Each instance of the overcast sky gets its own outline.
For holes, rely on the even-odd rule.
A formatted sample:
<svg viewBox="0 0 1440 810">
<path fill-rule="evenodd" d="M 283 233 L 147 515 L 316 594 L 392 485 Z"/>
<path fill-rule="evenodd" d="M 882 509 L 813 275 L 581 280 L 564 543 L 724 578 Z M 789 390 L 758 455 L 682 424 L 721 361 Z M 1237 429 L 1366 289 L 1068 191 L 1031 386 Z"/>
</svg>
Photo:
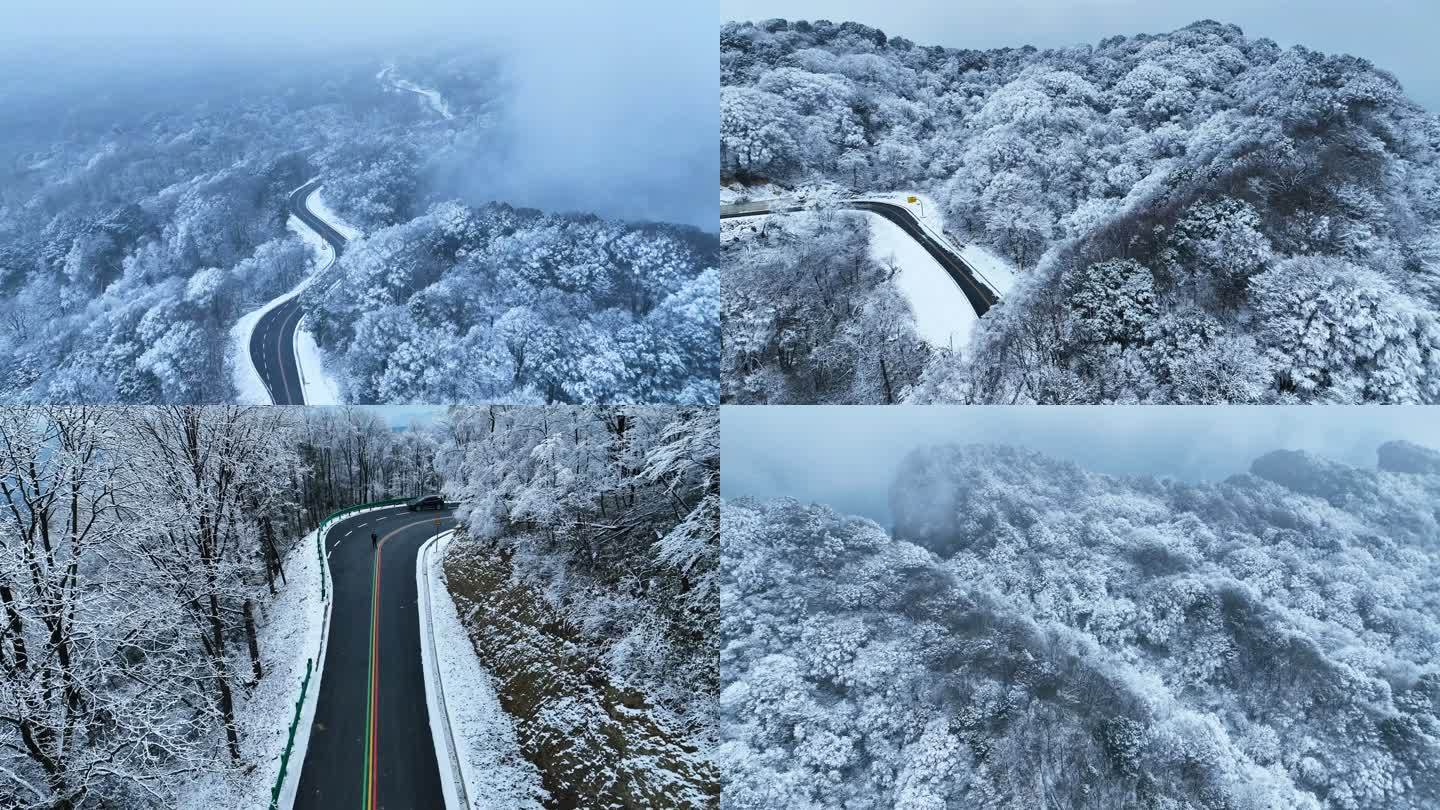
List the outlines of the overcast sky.
<svg viewBox="0 0 1440 810">
<path fill-rule="evenodd" d="M 854 20 L 926 45 L 982 49 L 1030 44 L 1043 48 L 1095 42 L 1112 35 L 1167 32 L 1206 18 L 1237 24 L 1249 35 L 1268 37 L 1285 46 L 1299 44 L 1315 50 L 1360 56 L 1397 75 L 1413 99 L 1433 112 L 1440 112 L 1440 71 L 1436 71 L 1436 35 L 1440 30 L 1440 2 L 1425 0 L 1147 0 L 893 0 L 720 0 L 721 20 L 756 20 L 764 18 Z"/>
<path fill-rule="evenodd" d="M 1375 468 L 1377 447 L 1388 440 L 1405 439 L 1440 450 L 1440 422 L 1434 408 L 1392 406 L 1360 408 L 1329 406 L 1259 407 L 1106 406 L 1102 407 L 782 407 L 727 407 L 722 409 L 722 496 L 785 496 L 821 503 L 889 525 L 888 488 L 902 456 L 917 446 L 945 443 L 1001 443 L 1030 448 L 1108 474 L 1153 474 L 1191 481 L 1218 480 L 1247 471 L 1252 460 L 1275 449 L 1301 449 L 1356 466 Z"/>
<path fill-rule="evenodd" d="M 220 61 L 316 59 L 333 50 L 384 58 L 434 45 L 482 48 L 505 55 L 515 90 L 503 122 L 520 132 L 504 166 L 487 166 L 491 188 L 502 189 L 510 202 L 552 209 L 581 209 L 624 218 L 679 221 L 717 229 L 714 177 L 718 174 L 718 39 L 712 10 L 661 0 L 597 3 L 584 0 L 525 0 L 513 3 L 472 0 L 233 0 L 210 2 L 181 0 L 0 0 L 0 87 L 7 79 L 3 66 L 25 61 L 44 68 L 31 83 L 65 70 L 104 82 L 108 73 L 145 69 L 162 79 L 203 70 Z"/>
</svg>

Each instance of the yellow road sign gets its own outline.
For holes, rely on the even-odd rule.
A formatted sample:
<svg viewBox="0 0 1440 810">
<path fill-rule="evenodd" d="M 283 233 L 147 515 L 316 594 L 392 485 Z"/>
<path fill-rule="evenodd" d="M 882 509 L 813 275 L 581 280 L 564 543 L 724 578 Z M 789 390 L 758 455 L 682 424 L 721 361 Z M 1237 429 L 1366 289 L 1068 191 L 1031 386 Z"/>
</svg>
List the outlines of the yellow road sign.
<svg viewBox="0 0 1440 810">
<path fill-rule="evenodd" d="M 907 197 L 907 202 L 910 204 L 914 204 L 918 202 L 918 197 L 912 195 Z"/>
</svg>

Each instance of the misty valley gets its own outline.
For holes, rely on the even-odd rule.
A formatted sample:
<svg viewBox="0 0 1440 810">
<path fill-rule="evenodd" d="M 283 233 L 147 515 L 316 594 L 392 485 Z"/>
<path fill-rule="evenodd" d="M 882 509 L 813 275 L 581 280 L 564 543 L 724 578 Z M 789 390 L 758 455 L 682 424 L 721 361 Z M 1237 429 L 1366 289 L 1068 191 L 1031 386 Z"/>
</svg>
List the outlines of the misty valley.
<svg viewBox="0 0 1440 810">
<path fill-rule="evenodd" d="M 715 236 L 692 225 L 692 213 L 644 180 L 617 180 L 630 166 L 585 170 L 572 155 L 578 146 L 536 136 L 538 90 L 525 64 L 491 48 L 332 49 L 268 58 L 222 54 L 176 65 L 142 59 L 108 73 L 77 67 L 52 76 L 22 69 L 0 85 L 0 105 L 8 111 L 0 142 L 0 357 L 10 371 L 0 383 L 0 402 L 43 402 L 332 404 L 402 402 L 712 402 L 718 400 L 718 284 Z M 574 175 L 558 180 L 532 142 L 565 151 L 552 161 Z"/>
</svg>

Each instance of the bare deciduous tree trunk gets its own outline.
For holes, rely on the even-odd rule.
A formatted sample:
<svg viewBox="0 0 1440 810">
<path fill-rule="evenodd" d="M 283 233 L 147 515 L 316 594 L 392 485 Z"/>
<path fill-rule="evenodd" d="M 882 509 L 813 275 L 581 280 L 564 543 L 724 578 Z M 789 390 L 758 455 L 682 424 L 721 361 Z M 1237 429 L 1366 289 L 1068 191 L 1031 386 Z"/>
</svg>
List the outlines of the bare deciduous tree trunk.
<svg viewBox="0 0 1440 810">
<path fill-rule="evenodd" d="M 249 652 L 251 659 L 254 682 L 260 681 L 264 675 L 259 650 L 256 628 L 253 611 L 253 600 L 245 599 L 243 606 L 244 623 Z"/>
</svg>

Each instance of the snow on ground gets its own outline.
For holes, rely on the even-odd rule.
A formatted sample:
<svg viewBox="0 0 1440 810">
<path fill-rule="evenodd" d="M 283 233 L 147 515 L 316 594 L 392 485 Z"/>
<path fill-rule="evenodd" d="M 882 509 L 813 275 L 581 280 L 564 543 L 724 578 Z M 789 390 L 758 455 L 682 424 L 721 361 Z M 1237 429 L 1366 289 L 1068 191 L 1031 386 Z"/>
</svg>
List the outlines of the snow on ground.
<svg viewBox="0 0 1440 810">
<path fill-rule="evenodd" d="M 435 693 L 437 666 L 444 703 L 471 810 L 541 810 L 545 795 L 538 770 L 521 754 L 512 718 L 503 711 L 490 676 L 480 662 L 450 594 L 442 565 L 445 547 L 454 536 L 454 531 L 444 533 L 423 547 L 417 561 L 417 585 L 422 596 L 420 613 L 422 650 L 436 753 L 446 782 L 447 804 L 454 808 L 450 778 L 450 743 L 442 724 L 434 720 L 442 714 Z"/>
<path fill-rule="evenodd" d="M 784 197 L 790 192 L 771 183 L 752 186 L 745 186 L 738 183 L 732 183 L 720 187 L 720 204 L 725 205 L 753 201 L 774 199 Z"/>
<path fill-rule="evenodd" d="M 775 200 L 814 205 L 830 204 L 846 199 L 849 195 L 843 187 L 834 183 L 808 183 L 791 188 L 787 188 L 771 183 L 749 186 L 733 183 L 720 188 L 720 205 L 727 205 L 755 201 L 766 201 Z"/>
<path fill-rule="evenodd" d="M 395 86 L 403 90 L 418 94 L 423 97 L 430 108 L 447 120 L 455 118 L 449 108 L 448 104 L 437 90 L 422 87 L 407 80 L 395 80 Z"/>
<path fill-rule="evenodd" d="M 312 271 L 294 288 L 241 317 L 231 328 L 232 349 L 232 380 L 237 392 L 237 400 L 240 404 L 267 405 L 272 403 L 272 398 L 254 365 L 249 349 L 254 328 L 265 314 L 299 294 L 310 284 L 316 270 Z M 301 237 L 316 254 L 316 259 L 311 268 L 327 268 L 334 259 L 332 248 L 318 235 L 292 214 L 287 221 L 287 228 Z"/>
<path fill-rule="evenodd" d="M 333 406 L 341 403 L 338 382 L 329 374 L 324 372 L 325 366 L 322 353 L 314 336 L 305 326 L 305 320 L 303 315 L 296 329 L 294 347 L 297 365 L 300 372 L 302 390 L 305 403 L 310 406 Z"/>
<path fill-rule="evenodd" d="M 865 200 L 890 203 L 902 206 L 913 213 L 925 228 L 944 242 L 945 219 L 941 206 L 929 195 L 914 191 L 901 191 L 888 193 L 866 194 L 850 198 L 856 200 Z M 917 197 L 917 203 L 909 203 L 908 198 L 912 196 Z"/>
<path fill-rule="evenodd" d="M 1011 263 L 986 248 L 972 242 L 967 242 L 960 249 L 961 258 L 998 294 L 1003 297 L 1015 286 L 1016 271 Z"/>
<path fill-rule="evenodd" d="M 409 80 L 396 78 L 391 75 L 396 68 L 392 65 L 384 68 L 377 74 L 376 78 L 387 85 L 387 89 L 394 89 L 401 92 L 409 92 L 417 94 L 423 97 L 430 108 L 447 120 L 455 118 L 448 104 L 437 90 L 422 87 Z"/>
<path fill-rule="evenodd" d="M 306 329 L 303 315 L 295 333 L 294 348 L 305 404 L 317 406 L 328 406 L 340 404 L 341 400 L 338 382 L 326 370 L 323 354 L 313 334 Z M 350 225 L 324 203 L 320 187 L 304 202 L 308 208 L 348 239 L 355 239 L 362 235 L 360 230 Z M 330 267 L 335 260 L 333 249 L 320 235 L 296 220 L 299 229 L 307 234 L 307 243 L 318 243 L 315 275 Z"/>
<path fill-rule="evenodd" d="M 862 195 L 853 199 L 887 202 L 902 205 L 914 214 L 928 233 L 942 244 L 950 246 L 981 278 L 995 292 L 1002 297 L 1014 286 L 1016 274 L 1013 264 L 984 247 L 952 237 L 946 232 L 943 208 L 930 196 L 919 192 L 903 191 L 891 193 Z M 917 197 L 917 203 L 908 203 L 909 196 Z"/>
<path fill-rule="evenodd" d="M 241 317 L 231 329 L 232 349 L 232 378 L 240 404 L 267 405 L 273 401 L 254 365 L 249 349 L 252 334 L 261 317 L 278 306 L 300 294 L 320 272 L 330 267 L 335 258 L 333 250 L 326 241 L 292 214 L 287 221 L 287 228 L 301 237 L 316 255 L 310 273 L 294 288 Z M 295 351 L 304 385 L 305 404 L 316 405 L 338 404 L 338 384 L 325 372 L 320 352 L 311 334 L 297 330 Z M 317 399 L 310 399 L 312 389 Z"/>
<path fill-rule="evenodd" d="M 957 284 L 939 263 L 917 242 L 896 225 L 878 214 L 863 212 L 871 226 L 871 256 L 887 266 L 893 260 L 900 270 L 894 281 L 911 304 L 920 337 L 932 346 L 959 349 L 966 346 L 977 319 L 973 308 Z"/>
<path fill-rule="evenodd" d="M 751 216 L 724 220 L 720 222 L 720 236 L 722 245 L 746 238 L 760 231 L 773 214 L 760 214 Z"/>
<path fill-rule="evenodd" d="M 293 296 L 292 291 L 243 316 L 231 328 L 231 357 L 232 381 L 237 393 L 237 402 L 246 405 L 271 405 L 272 399 L 258 372 L 255 368 L 249 350 L 250 340 L 257 323 L 264 314 Z"/>
<path fill-rule="evenodd" d="M 348 240 L 353 240 L 359 238 L 363 235 L 361 230 L 350 224 L 333 209 L 327 203 L 323 195 L 323 186 L 314 191 L 305 201 L 306 207 L 332 227 Z"/>
<path fill-rule="evenodd" d="M 327 268 L 334 260 L 333 247 L 318 232 L 309 227 L 297 217 L 292 214 L 287 218 L 287 229 L 299 236 L 309 249 L 315 256 L 314 267 L 320 269 Z"/>
<path fill-rule="evenodd" d="M 329 603 L 321 598 L 322 565 L 317 549 L 315 532 L 310 532 L 290 551 L 285 562 L 286 584 L 276 598 L 257 605 L 257 635 L 265 675 L 252 690 L 236 689 L 236 713 L 244 762 L 256 765 L 249 770 L 202 777 L 182 792 L 181 808 L 197 810 L 212 808 L 267 808 L 305 675 L 307 658 L 313 669 L 306 692 L 306 702 L 297 731 L 287 773 L 288 802 L 282 793 L 281 810 L 291 805 L 308 741 L 323 661 L 323 642 L 329 622 Z M 239 681 L 250 674 L 247 656 L 236 659 L 235 675 Z"/>
</svg>

